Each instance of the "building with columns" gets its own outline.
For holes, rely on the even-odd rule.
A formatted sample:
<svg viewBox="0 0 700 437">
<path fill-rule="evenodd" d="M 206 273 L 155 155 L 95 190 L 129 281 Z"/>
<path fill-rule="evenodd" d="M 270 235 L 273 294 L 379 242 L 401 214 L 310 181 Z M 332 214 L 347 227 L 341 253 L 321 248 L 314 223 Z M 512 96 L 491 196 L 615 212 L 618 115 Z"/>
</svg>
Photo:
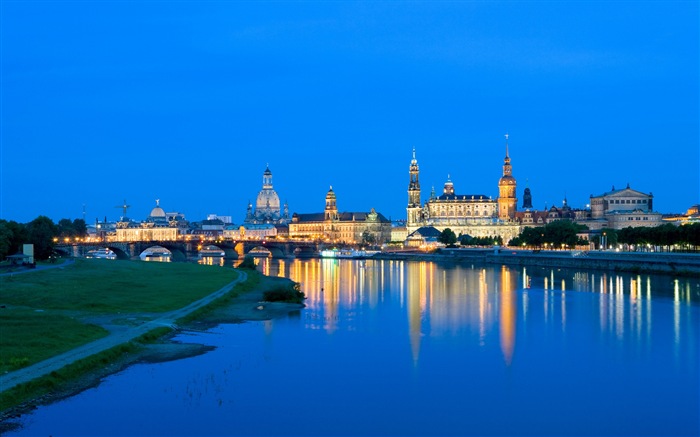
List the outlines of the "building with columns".
<svg viewBox="0 0 700 437">
<path fill-rule="evenodd" d="M 578 222 L 587 225 L 593 230 L 597 228 L 592 223 L 604 223 L 605 228 L 622 229 L 628 227 L 653 227 L 663 224 L 661 213 L 653 211 L 653 195 L 631 189 L 628 183 L 625 189 L 617 189 L 613 186 L 610 191 L 597 196 L 590 195 L 591 216 L 590 223 L 584 221 Z"/>
<path fill-rule="evenodd" d="M 419 178 L 419 168 L 415 150 L 409 167 L 409 181 L 406 229 L 409 234 L 424 226 L 431 226 L 441 231 L 448 227 L 458 235 L 468 235 L 474 237 L 493 237 L 500 236 L 505 243 L 518 235 L 520 230 L 519 223 L 514 220 L 517 209 L 516 180 L 513 176 L 508 146 L 508 137 L 506 134 L 506 152 L 504 160 L 503 173 L 498 183 L 499 196 L 496 200 L 483 194 L 458 194 L 449 176 L 443 188 L 442 194 L 438 196 L 433 192 L 425 203 L 421 205 L 421 190 Z"/>
</svg>

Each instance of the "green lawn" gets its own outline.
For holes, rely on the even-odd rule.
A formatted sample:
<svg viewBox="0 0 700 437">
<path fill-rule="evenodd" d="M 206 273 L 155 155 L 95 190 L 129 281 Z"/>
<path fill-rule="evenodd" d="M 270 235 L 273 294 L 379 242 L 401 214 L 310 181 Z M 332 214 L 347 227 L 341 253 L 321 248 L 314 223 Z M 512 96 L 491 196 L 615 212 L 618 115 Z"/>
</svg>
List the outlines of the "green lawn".
<svg viewBox="0 0 700 437">
<path fill-rule="evenodd" d="M 100 327 L 79 322 L 80 315 L 89 315 L 115 313 L 157 313 L 181 308 L 219 289 L 236 278 L 238 274 L 234 269 L 185 263 L 150 263 L 138 261 L 94 260 L 78 259 L 74 264 L 55 269 L 0 277 L 0 372 L 21 368 L 66 351 L 106 335 L 106 331 Z"/>
<path fill-rule="evenodd" d="M 91 259 L 77 259 L 75 264 L 60 268 L 17 275 L 0 277 L 0 304 L 25 306 L 37 309 L 56 309 L 73 310 L 92 313 L 133 312 L 162 312 L 180 308 L 217 290 L 237 277 L 237 272 L 233 269 L 185 263 L 150 263 L 146 262 Z"/>
<path fill-rule="evenodd" d="M 63 315 L 23 308 L 0 308 L 0 373 L 15 370 L 41 361 L 107 335 L 107 331 L 101 327 L 85 324 Z"/>
</svg>

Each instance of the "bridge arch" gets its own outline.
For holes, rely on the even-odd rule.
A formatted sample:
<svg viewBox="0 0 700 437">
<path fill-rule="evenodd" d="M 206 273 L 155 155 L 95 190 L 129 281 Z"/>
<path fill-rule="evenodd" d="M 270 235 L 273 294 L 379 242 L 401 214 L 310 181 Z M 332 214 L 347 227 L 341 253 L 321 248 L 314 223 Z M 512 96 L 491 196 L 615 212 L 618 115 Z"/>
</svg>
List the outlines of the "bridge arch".
<svg viewBox="0 0 700 437">
<path fill-rule="evenodd" d="M 111 246 L 107 246 L 106 248 L 110 250 L 116 254 L 118 260 L 127 260 L 131 259 L 130 255 L 119 247 Z"/>
<path fill-rule="evenodd" d="M 168 262 L 172 261 L 172 252 L 168 249 L 162 246 L 155 245 L 150 247 L 149 247 L 142 251 L 139 256 L 142 261 L 153 261 Z"/>
<path fill-rule="evenodd" d="M 273 256 L 272 252 L 267 247 L 263 246 L 257 246 L 253 248 L 246 254 L 255 257 L 265 258 L 269 258 Z"/>
<path fill-rule="evenodd" d="M 183 262 L 187 261 L 187 255 L 185 251 L 187 249 L 181 244 L 169 244 L 166 242 L 159 242 L 151 246 L 156 246 L 162 247 L 168 250 L 171 254 L 170 261 L 175 262 Z"/>
</svg>

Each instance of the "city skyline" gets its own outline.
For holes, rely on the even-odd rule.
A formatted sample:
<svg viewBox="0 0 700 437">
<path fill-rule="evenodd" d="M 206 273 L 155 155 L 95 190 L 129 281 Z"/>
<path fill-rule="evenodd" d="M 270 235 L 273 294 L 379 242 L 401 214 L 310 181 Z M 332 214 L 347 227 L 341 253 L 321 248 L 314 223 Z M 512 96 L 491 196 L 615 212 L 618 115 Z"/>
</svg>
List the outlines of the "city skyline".
<svg viewBox="0 0 700 437">
<path fill-rule="evenodd" d="M 288 202 L 290 214 L 322 211 L 327 188 L 333 185 L 340 211 L 377 211 L 394 220 L 406 218 L 408 168 L 414 147 L 421 170 L 421 198 L 427 199 L 433 186 L 439 194 L 449 174 L 457 193 L 497 197 L 507 133 L 520 210 L 523 188 L 530 186 L 535 209 L 560 205 L 565 196 L 572 207 L 585 207 L 591 196 L 627 186 L 654 195 L 655 211 L 677 214 L 700 201 L 700 158 L 698 132 L 698 2 L 592 3 L 295 3 L 146 3 L 2 2 L 2 118 L 0 219 L 28 222 L 37 216 L 81 218 L 84 204 L 86 221 L 119 219 L 124 198 L 131 205 L 130 218 L 144 219 L 159 198 L 164 210 L 183 212 L 189 221 L 205 220 L 207 214 L 230 215 L 238 225 L 261 188 L 263 170 L 269 164 L 281 203 Z"/>
</svg>

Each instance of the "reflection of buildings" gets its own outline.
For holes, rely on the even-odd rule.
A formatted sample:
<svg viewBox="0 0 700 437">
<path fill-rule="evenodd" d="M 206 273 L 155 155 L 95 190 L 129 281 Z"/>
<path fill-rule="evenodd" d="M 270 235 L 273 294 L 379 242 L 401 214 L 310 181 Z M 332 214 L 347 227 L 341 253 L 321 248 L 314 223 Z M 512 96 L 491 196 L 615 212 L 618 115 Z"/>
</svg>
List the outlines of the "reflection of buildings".
<svg viewBox="0 0 700 437">
<path fill-rule="evenodd" d="M 254 211 L 251 203 L 248 204 L 247 213 L 244 222 L 245 225 L 252 224 L 284 224 L 288 222 L 288 206 L 285 202 L 284 211 L 281 211 L 279 197 L 273 187 L 272 180 L 272 174 L 268 165 L 263 174 L 263 182 L 261 191 L 258 193 Z"/>
<path fill-rule="evenodd" d="M 289 224 L 289 237 L 327 240 L 350 244 L 381 244 L 391 240 L 391 222 L 381 214 L 376 212 L 373 208 L 368 212 L 339 212 L 336 203 L 336 196 L 331 186 L 327 194 L 325 211 L 321 213 L 300 214 L 294 213 Z"/>
<path fill-rule="evenodd" d="M 514 285 L 511 279 L 510 270 L 503 265 L 501 272 L 500 307 L 499 325 L 501 349 L 507 366 L 511 364 L 515 345 L 517 305 L 517 297 Z"/>
<path fill-rule="evenodd" d="M 498 184 L 499 192 L 498 200 L 482 194 L 457 194 L 449 177 L 443 188 L 443 193 L 437 197 L 433 191 L 428 201 L 422 205 L 418 163 L 414 153 L 409 169 L 409 179 L 407 217 L 407 230 L 409 234 L 423 226 L 432 226 L 441 231 L 449 227 L 458 235 L 469 235 L 473 237 L 492 237 L 501 236 L 504 241 L 508 241 L 518 235 L 520 227 L 514 220 L 517 206 L 516 191 L 516 181 L 512 174 L 512 168 L 508 151 L 507 136 L 506 137 L 506 155 L 504 159 L 503 172 Z"/>
<path fill-rule="evenodd" d="M 175 212 L 171 213 L 167 213 L 159 206 L 159 200 L 156 200 L 156 205 L 144 222 L 136 222 L 129 219 L 125 216 L 116 224 L 116 229 L 115 234 L 107 236 L 107 241 L 122 242 L 127 242 L 138 241 L 142 242 L 153 241 L 172 241 L 177 240 L 178 236 L 188 233 L 188 224 L 183 214 Z"/>
</svg>

